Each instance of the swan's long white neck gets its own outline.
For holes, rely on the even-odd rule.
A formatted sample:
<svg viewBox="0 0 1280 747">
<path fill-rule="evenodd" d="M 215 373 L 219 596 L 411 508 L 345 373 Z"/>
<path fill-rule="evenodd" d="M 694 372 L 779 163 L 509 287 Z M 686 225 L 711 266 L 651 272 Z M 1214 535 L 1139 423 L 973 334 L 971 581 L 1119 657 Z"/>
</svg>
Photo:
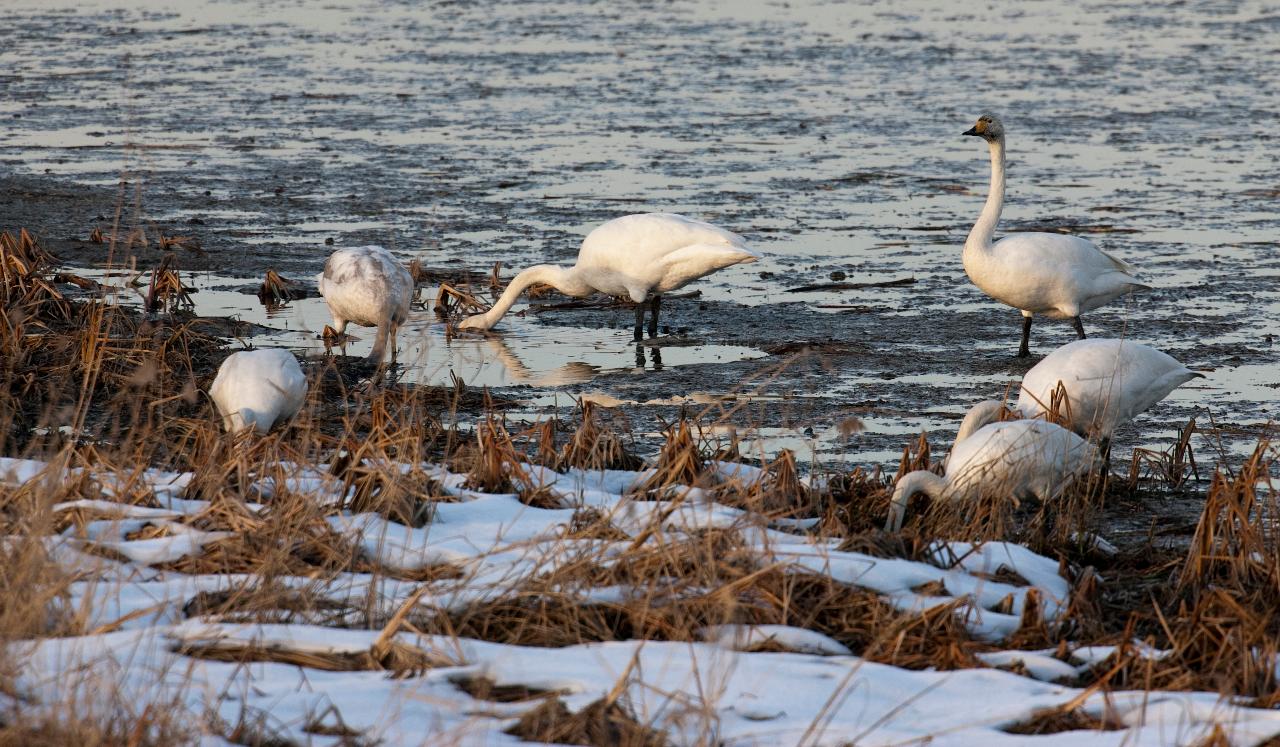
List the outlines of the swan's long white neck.
<svg viewBox="0 0 1280 747">
<path fill-rule="evenodd" d="M 935 500 L 940 500 L 948 484 L 944 478 L 925 470 L 918 470 L 905 475 L 898 481 L 893 494 L 885 530 L 891 532 L 899 531 L 904 521 L 908 504 L 911 497 L 918 493 L 923 493 Z"/>
<path fill-rule="evenodd" d="M 995 400 L 985 400 L 975 405 L 967 412 L 960 425 L 952 449 L 978 430 L 987 425 L 998 421 L 1005 408 L 1002 402 Z"/>
<path fill-rule="evenodd" d="M 989 142 L 992 174 L 989 193 L 981 214 L 969 234 L 965 244 L 966 253 L 974 251 L 986 251 L 990 249 L 993 235 L 1001 214 L 1005 193 L 1005 145 L 1003 136 Z"/>
<path fill-rule="evenodd" d="M 520 272 L 513 278 L 492 308 L 486 313 L 470 317 L 464 321 L 463 328 L 489 329 L 499 321 L 528 287 L 538 283 L 545 283 L 570 296 L 580 296 L 589 295 L 592 289 L 578 277 L 577 267 L 565 268 L 553 265 L 535 265 Z"/>
</svg>

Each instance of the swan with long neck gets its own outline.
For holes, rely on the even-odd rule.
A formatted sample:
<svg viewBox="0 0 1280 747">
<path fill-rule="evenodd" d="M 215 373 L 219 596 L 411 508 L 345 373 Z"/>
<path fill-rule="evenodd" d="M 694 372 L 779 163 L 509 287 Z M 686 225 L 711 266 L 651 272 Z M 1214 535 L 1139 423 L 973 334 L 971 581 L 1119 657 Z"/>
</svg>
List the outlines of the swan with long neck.
<svg viewBox="0 0 1280 747">
<path fill-rule="evenodd" d="M 971 129 L 962 134 L 982 138 L 989 145 L 991 164 L 990 190 L 982 211 L 966 240 L 962 257 L 966 274 L 977 287 L 992 298 L 1020 310 L 1024 318 L 1018 357 L 1028 356 L 1032 317 L 1037 314 L 1057 319 L 1070 319 L 1079 338 L 1086 338 L 1080 316 L 1128 293 L 1149 288 L 1138 279 L 1135 267 L 1097 248 L 1093 243 L 1078 237 L 1053 233 L 1029 232 L 1012 234 L 993 244 L 992 238 L 1001 214 L 1005 193 L 1005 133 L 1001 121 L 993 115 L 983 114 Z"/>
<path fill-rule="evenodd" d="M 1035 417 L 1050 410 L 1054 393 L 1060 383 L 1067 396 L 1068 407 L 1060 408 L 1060 414 L 1069 414 L 1068 426 L 1079 435 L 1102 438 L 1104 450 L 1115 429 L 1150 408 L 1184 383 L 1203 375 L 1190 369 L 1169 355 L 1149 346 L 1127 340 L 1098 338 L 1072 342 L 1057 349 L 1031 368 L 1024 377 L 1016 407 L 1026 417 Z"/>
<path fill-rule="evenodd" d="M 369 360 L 380 363 L 384 360 L 389 340 L 393 362 L 396 354 L 395 338 L 398 327 L 406 321 L 415 284 L 408 270 L 387 250 L 377 245 L 339 249 L 331 254 L 318 281 L 319 290 L 334 318 L 336 336 L 342 337 L 349 323 L 376 328 L 377 332 Z"/>
<path fill-rule="evenodd" d="M 274 424 L 285 421 L 297 413 L 304 403 L 307 391 L 307 381 L 294 355 L 290 351 L 279 349 L 260 349 L 233 353 L 223 361 L 209 390 L 209 394 L 222 418 L 225 429 L 231 432 L 253 429 L 260 434 L 266 434 Z"/>
<path fill-rule="evenodd" d="M 1069 430 L 1043 420 L 1018 420 L 995 422 L 1004 408 L 1001 402 L 985 401 L 972 408 L 963 421 L 955 443 L 947 458 L 943 477 L 926 470 L 913 471 L 899 479 L 892 496 L 885 530 L 895 532 L 901 529 L 910 499 L 920 492 L 935 500 L 970 500 L 997 492 L 1018 500 L 1034 497 L 1046 502 L 1059 495 L 1076 479 L 1088 473 L 1098 463 L 1094 447 Z"/>
<path fill-rule="evenodd" d="M 529 286 L 542 282 L 569 296 L 584 297 L 596 292 L 628 298 L 637 304 L 634 338 L 641 339 L 646 305 L 650 308 L 648 331 L 651 338 L 657 335 L 661 295 L 678 289 L 693 281 L 731 265 L 756 261 L 760 256 L 747 247 L 742 237 L 713 225 L 674 214 L 650 213 L 624 216 L 607 222 L 592 231 L 583 241 L 576 264 L 567 268 L 551 265 L 538 265 L 525 269 L 516 275 L 489 311 L 466 318 L 459 325 L 459 329 L 488 330 L 500 320 Z"/>
</svg>

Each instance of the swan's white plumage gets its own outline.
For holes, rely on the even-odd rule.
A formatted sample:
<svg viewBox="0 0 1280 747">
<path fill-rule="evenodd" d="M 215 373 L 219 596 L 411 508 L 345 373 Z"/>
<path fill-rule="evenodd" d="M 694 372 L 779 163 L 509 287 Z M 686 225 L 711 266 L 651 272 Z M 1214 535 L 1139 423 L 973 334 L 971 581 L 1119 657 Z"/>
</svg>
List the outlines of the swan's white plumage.
<svg viewBox="0 0 1280 747">
<path fill-rule="evenodd" d="M 987 248 L 966 246 L 962 258 L 966 273 L 978 288 L 994 299 L 1025 312 L 1057 319 L 1076 317 L 1100 307 L 1129 292 L 1148 287 L 1139 283 L 1133 266 L 1102 251 L 1086 239 L 1062 234 L 1030 232 L 1009 235 Z"/>
<path fill-rule="evenodd" d="M 1012 234 L 993 244 L 992 238 L 1002 210 L 1005 191 L 1005 138 L 1002 122 L 992 115 L 983 115 L 975 126 L 964 134 L 981 136 L 989 145 L 992 171 L 990 191 L 983 209 L 965 243 L 962 259 L 966 274 L 977 287 L 992 298 L 1022 311 L 1024 316 L 1044 315 L 1053 318 L 1075 318 L 1132 291 L 1149 288 L 1139 280 L 1134 266 L 1101 250 L 1091 242 L 1075 236 L 1033 232 Z M 1025 331 L 1020 355 L 1026 355 L 1026 335 Z"/>
<path fill-rule="evenodd" d="M 523 290 L 534 283 L 548 283 L 567 295 L 581 297 L 597 292 L 628 298 L 637 303 L 658 295 L 676 290 L 697 279 L 734 264 L 755 261 L 760 257 L 749 248 L 742 237 L 713 225 L 674 214 L 648 213 L 624 216 L 607 222 L 590 232 L 582 243 L 576 264 L 569 268 L 541 265 L 529 268 L 516 275 L 490 312 L 467 318 L 458 326 L 462 329 L 489 329 L 503 316 Z"/>
<path fill-rule="evenodd" d="M 1167 354 L 1149 346 L 1126 340 L 1097 338 L 1076 341 L 1061 347 L 1044 358 L 1025 375 L 1016 408 L 1029 418 L 1048 410 L 1053 392 L 1061 382 L 1068 396 L 1071 416 L 1070 426 L 1076 433 L 1109 437 L 1118 426 L 1129 421 L 1164 398 L 1177 387 L 1199 375 Z"/>
<path fill-rule="evenodd" d="M 264 435 L 276 422 L 283 422 L 297 413 L 304 403 L 307 391 L 307 381 L 294 355 L 286 350 L 276 348 L 235 352 L 224 360 L 209 390 L 210 395 L 221 416 L 226 430 L 236 432 L 250 427 Z"/>
<path fill-rule="evenodd" d="M 1047 421 L 1026 419 L 985 424 L 979 427 L 970 435 L 957 441 L 947 458 L 944 477 L 922 470 L 903 475 L 895 487 L 885 531 L 898 531 L 901 527 L 910 497 L 923 491 L 935 500 L 974 500 L 985 495 L 1000 494 L 1019 500 L 1034 497 L 1046 502 L 1060 495 L 1074 480 L 1087 474 L 1096 463 L 1096 449 L 1073 432 Z M 989 408 L 992 417 L 996 417 L 997 408 Z"/>
<path fill-rule="evenodd" d="M 370 359 L 381 361 L 385 354 L 387 338 L 394 340 L 396 329 L 407 319 L 414 286 L 412 278 L 403 265 L 387 250 L 377 245 L 339 249 L 331 254 L 318 281 L 319 289 L 334 318 L 336 333 L 343 334 L 348 323 L 377 328 L 377 334 Z"/>
</svg>

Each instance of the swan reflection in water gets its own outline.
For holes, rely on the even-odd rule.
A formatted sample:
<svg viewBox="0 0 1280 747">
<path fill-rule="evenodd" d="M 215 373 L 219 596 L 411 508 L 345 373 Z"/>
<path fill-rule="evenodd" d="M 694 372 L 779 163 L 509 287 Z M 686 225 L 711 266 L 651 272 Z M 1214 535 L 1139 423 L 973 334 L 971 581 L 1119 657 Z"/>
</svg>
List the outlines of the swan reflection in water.
<svg viewBox="0 0 1280 747">
<path fill-rule="evenodd" d="M 592 379 L 603 370 L 601 366 L 579 361 L 565 363 L 550 371 L 540 373 L 529 368 L 524 362 L 508 345 L 502 337 L 486 336 L 485 341 L 487 352 L 505 368 L 506 377 L 511 383 L 535 386 L 557 386 L 584 383 Z M 661 349 L 656 346 L 635 345 L 635 368 L 662 371 L 663 365 Z"/>
<path fill-rule="evenodd" d="M 646 346 L 637 344 L 635 347 L 635 369 L 644 369 L 646 366 L 646 361 L 645 350 L 649 350 L 649 360 L 652 370 L 659 371 L 663 370 L 663 365 L 660 348 L 656 346 Z"/>
<path fill-rule="evenodd" d="M 506 376 L 511 383 L 535 386 L 556 386 L 583 383 L 592 379 L 601 369 L 597 366 L 580 361 L 568 362 L 548 372 L 540 373 L 531 370 L 499 336 L 485 336 L 484 341 L 489 353 L 500 363 L 505 370 Z"/>
</svg>

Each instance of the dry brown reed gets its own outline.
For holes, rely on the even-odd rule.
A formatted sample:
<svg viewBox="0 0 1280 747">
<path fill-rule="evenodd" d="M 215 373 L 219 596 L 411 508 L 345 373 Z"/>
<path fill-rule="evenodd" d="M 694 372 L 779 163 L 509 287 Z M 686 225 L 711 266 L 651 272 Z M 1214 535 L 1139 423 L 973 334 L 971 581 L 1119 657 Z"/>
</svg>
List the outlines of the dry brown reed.
<svg viewBox="0 0 1280 747">
<path fill-rule="evenodd" d="M 269 308 L 274 308 L 302 296 L 296 288 L 296 283 L 280 275 L 273 269 L 268 269 L 263 281 L 258 290 L 257 295 L 261 303 Z"/>
</svg>

